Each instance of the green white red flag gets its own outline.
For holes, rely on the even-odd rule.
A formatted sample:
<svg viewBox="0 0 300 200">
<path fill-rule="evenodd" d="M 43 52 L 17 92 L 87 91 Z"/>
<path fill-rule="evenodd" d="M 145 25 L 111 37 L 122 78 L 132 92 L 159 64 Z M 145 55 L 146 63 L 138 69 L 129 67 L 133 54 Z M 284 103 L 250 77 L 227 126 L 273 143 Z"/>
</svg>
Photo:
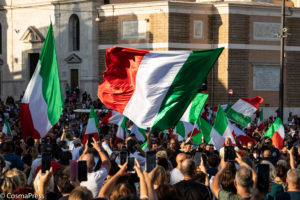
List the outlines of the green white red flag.
<svg viewBox="0 0 300 200">
<path fill-rule="evenodd" d="M 178 141 L 182 141 L 200 132 L 197 124 L 195 125 L 191 123 L 184 121 L 179 121 L 175 127 L 173 135 L 177 135 L 177 137 Z"/>
<path fill-rule="evenodd" d="M 265 133 L 264 136 L 272 139 L 272 145 L 276 147 L 281 151 L 281 150 L 283 146 L 283 142 L 285 137 L 285 133 L 284 126 L 280 118 L 277 118 L 275 121 L 269 128 Z"/>
<path fill-rule="evenodd" d="M 2 133 L 3 133 L 7 136 L 12 136 L 11 128 L 10 127 L 7 119 L 4 117 L 4 124 L 2 129 Z"/>
<path fill-rule="evenodd" d="M 41 53 L 39 60 L 34 73 L 27 87 L 23 98 L 20 107 L 20 118 L 22 134 L 23 138 L 25 139 L 30 136 L 34 138 L 40 138 L 45 136 L 48 132 L 59 120 L 63 110 L 64 105 L 60 85 L 56 52 L 55 46 L 55 42 L 52 24 L 52 22 L 49 27 L 48 31 Z"/>
<path fill-rule="evenodd" d="M 220 105 L 219 105 L 216 116 L 213 128 L 224 138 L 230 138 L 233 144 L 237 144 L 235 142 L 234 134 L 234 130 L 230 122 L 227 118 L 224 112 L 224 111 Z"/>
<path fill-rule="evenodd" d="M 202 118 L 200 118 L 199 123 L 200 128 L 201 132 L 200 131 L 201 137 L 204 137 L 205 142 L 209 144 L 213 144 L 218 151 L 223 147 L 225 140 L 225 138 L 213 127 L 204 119 Z M 193 139 L 194 143 L 196 140 L 198 144 L 199 142 L 197 141 L 201 138 L 198 136 L 194 136 Z"/>
<path fill-rule="evenodd" d="M 107 69 L 103 74 L 104 81 L 98 87 L 98 96 L 103 103 L 108 107 L 126 116 L 139 127 L 145 129 L 149 126 L 152 131 L 161 131 L 176 125 L 198 92 L 199 89 L 221 53 L 223 48 L 214 49 L 202 51 L 152 51 L 118 47 L 107 48 L 105 59 Z"/>
<path fill-rule="evenodd" d="M 84 136 L 83 143 L 85 144 L 88 139 L 89 135 L 93 135 L 93 136 L 97 142 L 98 140 L 98 136 L 99 130 L 98 126 L 99 122 L 97 118 L 97 116 L 94 110 L 94 106 L 92 104 L 90 111 L 89 119 L 88 122 Z"/>
<path fill-rule="evenodd" d="M 247 127 L 250 122 L 251 124 L 252 119 L 253 118 L 251 118 L 258 109 L 260 104 L 263 102 L 263 98 L 259 96 L 252 98 L 242 98 L 240 99 L 228 109 L 226 111 L 226 116 L 231 120 L 236 122 L 241 125 L 245 127 Z"/>
</svg>

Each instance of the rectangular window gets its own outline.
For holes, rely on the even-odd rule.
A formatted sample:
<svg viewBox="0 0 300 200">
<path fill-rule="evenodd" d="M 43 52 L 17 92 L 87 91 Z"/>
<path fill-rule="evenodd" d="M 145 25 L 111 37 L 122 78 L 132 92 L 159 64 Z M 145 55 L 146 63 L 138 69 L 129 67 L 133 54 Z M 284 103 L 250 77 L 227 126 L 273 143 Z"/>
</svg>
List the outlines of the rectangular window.
<svg viewBox="0 0 300 200">
<path fill-rule="evenodd" d="M 280 34 L 281 26 L 281 24 L 280 23 L 262 22 L 254 22 L 253 25 L 253 34 L 254 40 L 263 40 L 274 41 L 278 41 L 281 39 L 276 36 L 279 34 Z"/>
<path fill-rule="evenodd" d="M 253 90 L 256 91 L 279 91 L 280 71 L 280 65 L 275 63 L 255 63 L 253 69 Z"/>
<path fill-rule="evenodd" d="M 122 39 L 145 39 L 146 37 L 146 21 L 144 20 L 130 20 L 126 21 L 123 21 L 122 24 Z"/>
<path fill-rule="evenodd" d="M 203 27 L 204 27 L 203 24 L 204 26 L 203 20 L 194 20 L 194 24 L 193 28 L 194 26 L 194 32 L 193 30 L 194 34 L 194 38 L 197 39 L 203 39 L 203 32 L 204 34 Z"/>
</svg>

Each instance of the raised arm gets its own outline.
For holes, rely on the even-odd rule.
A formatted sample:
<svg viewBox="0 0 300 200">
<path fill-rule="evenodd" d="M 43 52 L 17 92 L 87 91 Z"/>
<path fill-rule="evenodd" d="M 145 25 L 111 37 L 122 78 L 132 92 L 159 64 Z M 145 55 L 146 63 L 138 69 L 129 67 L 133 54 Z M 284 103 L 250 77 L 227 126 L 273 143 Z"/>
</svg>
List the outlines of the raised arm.
<svg viewBox="0 0 300 200">
<path fill-rule="evenodd" d="M 101 159 L 102 163 L 102 167 L 106 168 L 107 172 L 109 172 L 111 167 L 111 164 L 109 159 L 106 154 L 102 151 L 101 152 L 100 143 L 98 143 L 93 137 L 93 142 L 92 144 L 94 148 L 98 151 L 100 159 Z"/>
</svg>

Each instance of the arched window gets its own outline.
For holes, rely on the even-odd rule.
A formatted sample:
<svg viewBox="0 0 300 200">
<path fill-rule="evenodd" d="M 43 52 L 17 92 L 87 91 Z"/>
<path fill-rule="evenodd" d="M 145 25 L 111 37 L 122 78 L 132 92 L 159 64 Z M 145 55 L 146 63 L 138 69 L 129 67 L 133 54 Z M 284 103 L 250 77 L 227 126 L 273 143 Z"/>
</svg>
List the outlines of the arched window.
<svg viewBox="0 0 300 200">
<path fill-rule="evenodd" d="M 70 51 L 76 51 L 80 49 L 80 25 L 78 16 L 76 14 L 72 14 L 69 20 L 69 47 Z"/>
<path fill-rule="evenodd" d="M 2 54 L 2 26 L 0 22 L 0 54 Z"/>
</svg>

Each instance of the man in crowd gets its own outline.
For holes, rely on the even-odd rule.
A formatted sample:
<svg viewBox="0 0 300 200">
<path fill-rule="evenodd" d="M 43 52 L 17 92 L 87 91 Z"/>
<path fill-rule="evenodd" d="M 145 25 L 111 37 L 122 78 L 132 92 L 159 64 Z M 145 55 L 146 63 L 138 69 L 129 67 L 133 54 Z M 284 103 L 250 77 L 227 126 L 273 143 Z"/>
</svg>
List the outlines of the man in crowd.
<svg viewBox="0 0 300 200">
<path fill-rule="evenodd" d="M 174 168 L 171 172 L 170 180 L 170 184 L 174 185 L 175 184 L 183 180 L 184 178 L 184 177 L 181 171 L 182 163 L 186 158 L 186 154 L 184 153 L 179 153 L 176 158 L 177 165 L 176 168 Z"/>
<path fill-rule="evenodd" d="M 300 198 L 300 169 L 290 169 L 287 174 L 288 191 L 286 192 L 280 193 L 278 196 L 277 194 L 276 200 L 299 200 Z"/>
</svg>

